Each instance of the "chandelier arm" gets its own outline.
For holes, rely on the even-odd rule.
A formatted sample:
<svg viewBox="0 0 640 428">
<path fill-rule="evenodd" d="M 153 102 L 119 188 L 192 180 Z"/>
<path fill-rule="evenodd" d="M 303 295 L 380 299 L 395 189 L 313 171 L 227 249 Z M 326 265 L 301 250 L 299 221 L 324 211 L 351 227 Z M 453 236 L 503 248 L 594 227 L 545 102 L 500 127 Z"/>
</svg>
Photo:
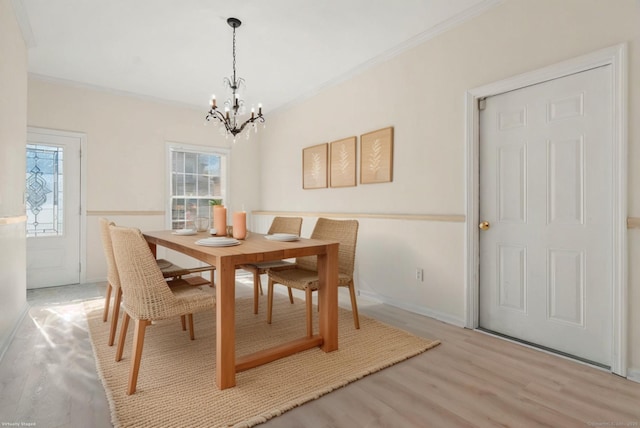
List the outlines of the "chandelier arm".
<svg viewBox="0 0 640 428">
<path fill-rule="evenodd" d="M 209 118 L 214 118 L 224 123 L 225 122 L 224 117 L 224 116 L 221 111 L 216 108 L 212 108 L 208 113 L 206 118 L 209 122 Z"/>
<path fill-rule="evenodd" d="M 265 119 L 261 116 L 257 116 L 259 117 L 255 117 L 247 119 L 239 128 L 235 128 L 232 130 L 230 130 L 234 137 L 238 134 L 242 132 L 246 126 L 250 123 L 253 123 L 257 121 L 264 123 Z"/>
</svg>

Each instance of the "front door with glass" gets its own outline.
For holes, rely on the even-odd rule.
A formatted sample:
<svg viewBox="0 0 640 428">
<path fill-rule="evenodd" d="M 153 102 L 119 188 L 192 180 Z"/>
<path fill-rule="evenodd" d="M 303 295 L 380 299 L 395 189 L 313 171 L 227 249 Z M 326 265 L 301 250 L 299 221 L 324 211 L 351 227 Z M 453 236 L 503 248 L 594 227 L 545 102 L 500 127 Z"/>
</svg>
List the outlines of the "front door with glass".
<svg viewBox="0 0 640 428">
<path fill-rule="evenodd" d="M 81 137 L 76 134 L 36 129 L 29 129 L 26 150 L 26 187 L 27 235 L 27 288 L 35 288 L 80 283 L 80 167 Z"/>
</svg>

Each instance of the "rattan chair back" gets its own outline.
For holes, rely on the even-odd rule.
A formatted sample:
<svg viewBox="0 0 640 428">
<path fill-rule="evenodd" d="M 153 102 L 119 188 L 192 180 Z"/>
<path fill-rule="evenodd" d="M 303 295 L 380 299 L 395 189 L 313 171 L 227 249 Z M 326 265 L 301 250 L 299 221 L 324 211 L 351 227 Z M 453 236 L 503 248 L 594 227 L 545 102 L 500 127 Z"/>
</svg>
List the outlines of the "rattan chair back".
<svg viewBox="0 0 640 428">
<path fill-rule="evenodd" d="M 115 291 L 120 287 L 120 280 L 114 255 L 109 226 L 116 225 L 105 218 L 99 218 L 101 238 L 104 252 L 107 264 L 107 278 L 108 282 Z"/>
<path fill-rule="evenodd" d="M 268 232 L 269 235 L 276 233 L 284 233 L 300 235 L 303 219 L 300 217 L 284 217 L 276 216 L 273 220 Z"/>
<path fill-rule="evenodd" d="M 110 226 L 111 237 L 114 255 L 124 297 L 124 307 L 131 317 L 135 319 L 154 320 L 169 318 L 176 315 L 179 304 L 177 300 L 167 284 L 159 267 L 149 247 L 140 230 L 126 227 Z"/>
<path fill-rule="evenodd" d="M 318 218 L 310 239 L 316 239 L 336 241 L 340 242 L 338 255 L 339 263 L 338 268 L 339 274 L 347 275 L 349 277 L 353 277 L 358 230 L 359 224 L 357 220 L 336 220 L 324 218 Z M 317 271 L 317 256 L 297 257 L 296 262 L 297 267 L 306 270 Z"/>
</svg>

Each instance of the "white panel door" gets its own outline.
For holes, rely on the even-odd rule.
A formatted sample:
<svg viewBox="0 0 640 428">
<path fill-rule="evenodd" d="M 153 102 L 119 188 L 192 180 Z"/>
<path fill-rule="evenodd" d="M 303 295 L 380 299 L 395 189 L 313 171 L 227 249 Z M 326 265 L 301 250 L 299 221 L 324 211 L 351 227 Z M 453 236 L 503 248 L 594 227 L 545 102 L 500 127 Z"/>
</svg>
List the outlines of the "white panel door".
<svg viewBox="0 0 640 428">
<path fill-rule="evenodd" d="M 73 134 L 56 131 L 36 130 L 30 129 L 27 135 L 27 181 L 26 200 L 27 222 L 27 288 L 37 288 L 80 283 L 80 197 L 80 166 L 81 138 Z"/>
<path fill-rule="evenodd" d="M 611 364 L 612 336 L 612 200 L 610 192 L 613 174 L 611 148 L 612 141 L 611 66 L 605 66 L 487 98 L 484 110 L 480 111 L 480 220 L 490 224 L 480 232 L 480 327 L 607 366 Z"/>
</svg>

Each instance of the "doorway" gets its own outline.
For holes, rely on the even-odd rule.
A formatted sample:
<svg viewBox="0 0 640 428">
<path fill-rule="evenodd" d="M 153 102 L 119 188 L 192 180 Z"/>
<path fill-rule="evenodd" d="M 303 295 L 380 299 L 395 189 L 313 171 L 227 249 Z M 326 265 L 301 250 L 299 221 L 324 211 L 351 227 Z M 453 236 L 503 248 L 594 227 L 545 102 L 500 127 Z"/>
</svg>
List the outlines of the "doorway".
<svg viewBox="0 0 640 428">
<path fill-rule="evenodd" d="M 583 356 L 586 337 L 573 338 L 568 330 L 581 331 L 588 325 L 595 329 L 599 342 L 587 346 L 592 352 L 594 347 L 608 348 L 582 358 L 607 366 L 616 374 L 626 376 L 626 164 L 625 45 L 620 45 L 539 70 L 472 90 L 467 93 L 467 299 L 466 326 L 470 328 L 484 327 L 512 337 L 571 355 Z M 604 101 L 610 119 L 604 163 L 609 175 L 599 184 L 601 196 L 589 196 L 586 185 L 592 182 L 593 167 L 584 162 L 594 149 L 588 147 L 590 136 L 529 136 L 491 154 L 494 169 L 500 163 L 502 172 L 492 178 L 483 175 L 483 153 L 481 109 L 487 97 L 507 97 L 507 107 L 492 117 L 499 133 L 507 134 L 534 120 L 528 102 L 511 98 L 551 85 L 557 84 L 546 97 L 549 102 L 537 113 L 544 125 L 555 119 L 563 126 L 570 122 L 569 117 L 584 107 L 585 94 L 592 95 L 592 91 L 575 90 L 572 96 L 561 97 L 560 92 L 577 76 L 588 76 L 590 70 L 598 69 L 610 98 Z M 600 242 L 608 242 L 607 252 L 596 257 L 584 240 L 586 224 L 592 224 L 590 200 L 603 197 Z M 555 241 L 537 245 L 542 240 L 558 236 L 551 226 L 557 226 L 564 235 L 572 235 L 588 247 Z M 493 180 L 489 187 L 495 186 L 506 197 L 493 199 L 485 194 L 487 180 Z M 593 320 L 589 299 L 603 300 L 600 316 Z M 589 285 L 589 273 L 602 271 L 596 285 Z M 543 139 L 538 151 L 529 142 L 538 137 Z M 496 217 L 491 219 L 480 218 L 480 213 Z M 496 210 L 492 215 L 483 210 L 488 207 Z M 494 242 L 486 232 L 496 232 Z M 557 336 L 547 343 L 550 331 Z M 492 263 L 496 269 L 486 277 Z M 567 163 L 564 167 L 558 163 L 562 157 Z M 482 291 L 492 287 L 486 296 Z"/>
<path fill-rule="evenodd" d="M 31 289 L 80 283 L 83 278 L 83 254 L 84 218 L 83 211 L 81 154 L 85 138 L 83 134 L 29 127 L 27 134 L 26 157 L 26 180 L 27 186 L 25 194 L 27 221 L 26 227 L 27 243 L 27 288 Z"/>
</svg>

